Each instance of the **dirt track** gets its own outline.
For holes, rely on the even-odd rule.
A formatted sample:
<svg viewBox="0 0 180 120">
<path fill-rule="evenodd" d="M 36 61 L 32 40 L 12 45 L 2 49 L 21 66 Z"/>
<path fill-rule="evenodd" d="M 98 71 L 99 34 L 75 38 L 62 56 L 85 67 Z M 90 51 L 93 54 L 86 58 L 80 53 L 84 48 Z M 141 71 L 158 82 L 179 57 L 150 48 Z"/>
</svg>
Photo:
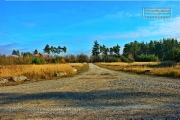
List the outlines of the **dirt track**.
<svg viewBox="0 0 180 120">
<path fill-rule="evenodd" d="M 117 72 L 97 67 L 96 65 L 90 64 L 90 69 L 89 71 L 74 77 L 59 79 L 61 80 L 51 80 L 19 85 L 17 86 L 10 86 L 0 87 L 0 119 L 91 119 L 157 119 L 174 119 L 172 120 L 180 119 L 180 80 L 168 78 L 147 76 L 141 75 L 135 75 L 129 74 L 122 72 Z"/>
</svg>

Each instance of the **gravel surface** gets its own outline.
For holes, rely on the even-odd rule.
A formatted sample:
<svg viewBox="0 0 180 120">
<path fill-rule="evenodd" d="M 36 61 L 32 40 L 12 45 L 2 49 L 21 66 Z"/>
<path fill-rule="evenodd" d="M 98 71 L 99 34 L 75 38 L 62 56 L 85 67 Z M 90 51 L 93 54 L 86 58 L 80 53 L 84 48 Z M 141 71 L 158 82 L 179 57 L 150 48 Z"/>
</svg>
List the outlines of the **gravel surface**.
<svg viewBox="0 0 180 120">
<path fill-rule="evenodd" d="M 82 120 L 87 119 L 91 120 L 94 119 L 126 119 L 130 120 L 139 119 L 139 120 L 144 119 L 155 119 L 180 120 L 180 80 L 162 77 L 156 77 L 152 76 L 131 74 L 122 72 L 113 71 L 98 67 L 89 63 L 90 67 L 89 71 L 72 77 L 55 80 L 42 81 L 14 86 L 8 86 L 0 87 L 0 119 L 68 119 L 78 119 Z"/>
</svg>

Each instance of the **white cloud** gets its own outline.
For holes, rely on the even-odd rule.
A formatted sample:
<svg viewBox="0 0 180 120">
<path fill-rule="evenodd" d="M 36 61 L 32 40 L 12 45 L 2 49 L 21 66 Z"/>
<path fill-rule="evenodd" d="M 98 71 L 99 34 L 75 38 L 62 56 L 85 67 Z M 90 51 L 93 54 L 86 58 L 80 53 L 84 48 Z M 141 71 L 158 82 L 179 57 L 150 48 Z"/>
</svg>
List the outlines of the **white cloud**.
<svg viewBox="0 0 180 120">
<path fill-rule="evenodd" d="M 169 19 L 157 20 L 150 22 L 148 26 L 142 26 L 138 27 L 135 31 L 131 31 L 120 33 L 114 33 L 110 35 L 101 35 L 95 37 L 98 39 L 104 40 L 107 39 L 118 39 L 129 38 L 133 38 L 148 37 L 158 36 L 171 37 L 177 38 L 179 41 L 180 37 L 180 33 L 179 29 L 180 23 L 180 17 L 176 17 L 176 18 Z"/>
<path fill-rule="evenodd" d="M 147 30 L 149 33 L 149 35 L 166 35 L 175 36 L 180 35 L 179 27 L 180 25 L 180 17 L 175 17 L 177 18 L 173 18 L 169 20 L 159 20 L 151 22 L 149 26 L 147 27 L 143 27 L 141 28 L 140 26 L 139 31 Z"/>
</svg>

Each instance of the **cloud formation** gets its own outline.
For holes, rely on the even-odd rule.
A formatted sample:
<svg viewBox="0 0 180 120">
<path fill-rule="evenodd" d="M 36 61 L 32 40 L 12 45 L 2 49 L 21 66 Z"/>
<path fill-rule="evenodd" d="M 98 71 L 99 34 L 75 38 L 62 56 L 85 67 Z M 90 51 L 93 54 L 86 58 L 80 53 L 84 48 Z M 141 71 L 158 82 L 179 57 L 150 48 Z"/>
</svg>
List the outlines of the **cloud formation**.
<svg viewBox="0 0 180 120">
<path fill-rule="evenodd" d="M 180 17 L 175 17 L 177 18 L 173 18 L 168 20 L 155 20 L 151 22 L 150 22 L 148 26 L 141 26 L 136 29 L 137 30 L 131 31 L 120 33 L 113 33 L 110 35 L 102 35 L 96 36 L 96 38 L 101 40 L 110 39 L 115 39 L 132 38 L 149 37 L 151 37 L 159 35 L 166 37 L 174 37 L 178 39 L 180 39 L 180 33 L 179 29 L 180 23 Z"/>
</svg>

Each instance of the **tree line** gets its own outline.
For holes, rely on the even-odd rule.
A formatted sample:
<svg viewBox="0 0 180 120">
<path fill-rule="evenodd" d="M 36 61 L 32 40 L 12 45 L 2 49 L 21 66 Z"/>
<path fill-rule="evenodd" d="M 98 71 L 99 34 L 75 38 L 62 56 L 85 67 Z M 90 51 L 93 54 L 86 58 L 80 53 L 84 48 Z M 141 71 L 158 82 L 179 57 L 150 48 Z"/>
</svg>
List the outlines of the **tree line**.
<svg viewBox="0 0 180 120">
<path fill-rule="evenodd" d="M 67 51 L 67 50 L 66 46 L 62 47 L 58 46 L 59 47 L 50 46 L 47 44 L 43 50 L 45 54 L 46 53 L 49 55 L 51 52 L 54 56 L 55 53 L 57 55 L 61 53 L 62 51 L 62 53 L 66 53 Z M 34 55 L 39 55 L 37 54 L 42 55 L 41 52 L 40 54 L 36 48 L 35 51 L 33 53 L 29 52 L 21 52 L 21 55 L 19 50 L 14 50 L 12 51 L 12 55 L 21 56 L 25 57 L 29 56 L 27 57 Z"/>
<path fill-rule="evenodd" d="M 94 44 L 92 50 L 92 54 L 91 58 L 90 58 L 92 62 L 98 62 L 102 61 L 106 62 L 108 61 L 112 61 L 111 59 L 120 57 L 120 46 L 118 44 L 115 46 L 109 48 L 104 45 L 101 46 L 98 42 L 97 40 L 93 42 L 95 43 Z"/>
<path fill-rule="evenodd" d="M 73 55 L 66 55 L 64 54 L 68 51 L 67 50 L 66 46 L 63 47 L 59 46 L 56 47 L 48 45 L 48 44 L 44 47 L 43 51 L 48 54 L 44 54 L 40 53 L 36 48 L 32 53 L 30 52 L 21 52 L 18 50 L 13 50 L 11 54 L 16 56 L 10 56 L 0 55 L 0 64 L 37 64 L 58 63 L 62 63 L 69 62 L 67 63 L 80 62 L 115 62 L 119 61 L 126 62 L 132 62 L 137 61 L 141 62 L 160 61 L 175 61 L 180 62 L 180 43 L 177 39 L 171 38 L 166 38 L 168 39 L 163 38 L 163 39 L 158 41 L 156 40 L 152 40 L 149 42 L 139 42 L 135 40 L 135 41 L 125 44 L 123 48 L 122 54 L 120 54 L 120 48 L 122 47 L 117 44 L 111 47 L 108 47 L 104 45 L 100 45 L 96 39 L 94 42 L 94 44 L 92 48 L 92 54 L 89 58 L 87 55 L 83 54 Z"/>
<path fill-rule="evenodd" d="M 64 53 L 65 54 L 67 50 L 66 46 L 62 47 L 58 46 L 58 47 L 51 46 L 47 44 L 44 48 L 43 50 L 45 54 L 46 52 L 48 55 L 40 53 L 36 48 L 32 53 L 30 52 L 21 52 L 18 50 L 13 50 L 12 53 L 13 56 L 9 56 L 7 57 L 4 55 L 0 55 L 0 64 L 8 65 L 9 64 L 40 64 L 57 63 L 65 63 L 65 61 L 63 57 L 59 55 L 62 53 L 62 54 Z"/>
<path fill-rule="evenodd" d="M 82 63 L 86 62 L 87 64 L 89 61 L 89 57 L 86 55 L 82 53 L 77 55 L 71 55 L 73 54 L 64 56 L 65 61 L 68 63 Z"/>
<path fill-rule="evenodd" d="M 96 62 L 101 62 L 99 61 L 108 62 L 115 62 L 119 61 L 128 62 L 138 61 L 143 62 L 158 61 L 158 60 L 162 61 L 166 61 L 170 60 L 171 61 L 175 61 L 179 62 L 180 60 L 180 42 L 177 41 L 179 40 L 172 38 L 166 38 L 168 39 L 163 38 L 163 39 L 158 41 L 156 40 L 152 40 L 148 43 L 149 42 L 143 43 L 145 42 L 137 42 L 136 40 L 133 42 L 128 43 L 124 45 L 123 52 L 121 56 L 120 53 L 120 48 L 121 48 L 118 44 L 115 46 L 109 48 L 104 45 L 100 45 L 97 40 L 95 41 L 93 46 L 92 51 L 91 61 Z"/>
<path fill-rule="evenodd" d="M 18 50 L 13 50 L 12 53 L 13 56 L 10 56 L 0 55 L 0 64 L 3 65 L 23 64 L 41 64 L 58 63 L 70 63 L 79 62 L 77 63 L 89 62 L 89 57 L 86 55 L 82 53 L 83 54 L 73 55 L 66 55 L 64 54 L 68 51 L 67 50 L 66 46 L 62 47 L 60 46 L 56 46 L 58 47 L 51 46 L 47 44 L 43 49 L 44 53 L 48 53 L 46 54 L 44 54 L 40 53 L 36 48 L 32 53 L 30 52 L 21 52 Z"/>
</svg>

